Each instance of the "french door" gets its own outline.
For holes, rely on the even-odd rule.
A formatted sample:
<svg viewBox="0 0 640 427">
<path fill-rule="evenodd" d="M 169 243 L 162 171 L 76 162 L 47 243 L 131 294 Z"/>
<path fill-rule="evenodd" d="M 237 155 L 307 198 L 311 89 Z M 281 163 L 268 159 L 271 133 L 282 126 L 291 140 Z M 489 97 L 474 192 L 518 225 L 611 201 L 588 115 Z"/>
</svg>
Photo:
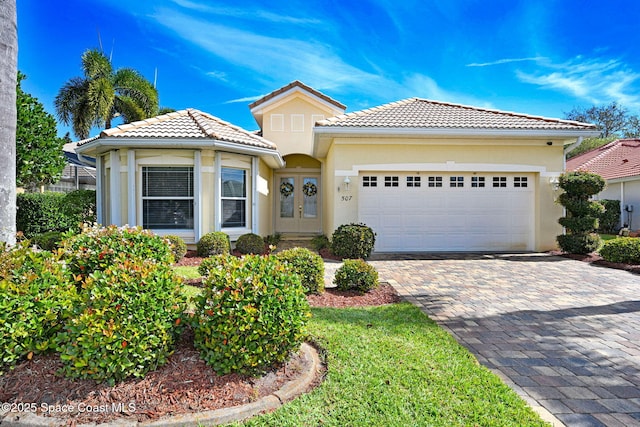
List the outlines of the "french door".
<svg viewBox="0 0 640 427">
<path fill-rule="evenodd" d="M 291 173 L 287 174 L 276 175 L 276 233 L 321 233 L 320 205 L 321 199 L 320 174 Z"/>
</svg>

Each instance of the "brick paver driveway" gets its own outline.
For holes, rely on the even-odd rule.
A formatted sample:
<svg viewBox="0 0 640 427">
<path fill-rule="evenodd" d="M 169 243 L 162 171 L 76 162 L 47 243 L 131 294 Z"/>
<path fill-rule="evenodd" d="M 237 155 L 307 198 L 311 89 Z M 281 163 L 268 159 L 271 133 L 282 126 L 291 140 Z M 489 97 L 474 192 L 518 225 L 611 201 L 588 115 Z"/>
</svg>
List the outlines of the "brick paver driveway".
<svg viewBox="0 0 640 427">
<path fill-rule="evenodd" d="M 449 330 L 459 342 L 475 354 L 479 361 L 499 375 L 534 407 L 541 406 L 568 426 L 621 426 L 640 425 L 640 277 L 624 271 L 592 266 L 585 263 L 544 254 L 492 255 L 374 255 L 370 261 L 377 268 L 381 280 L 391 283 L 404 298 L 420 306 L 430 317 Z"/>
</svg>

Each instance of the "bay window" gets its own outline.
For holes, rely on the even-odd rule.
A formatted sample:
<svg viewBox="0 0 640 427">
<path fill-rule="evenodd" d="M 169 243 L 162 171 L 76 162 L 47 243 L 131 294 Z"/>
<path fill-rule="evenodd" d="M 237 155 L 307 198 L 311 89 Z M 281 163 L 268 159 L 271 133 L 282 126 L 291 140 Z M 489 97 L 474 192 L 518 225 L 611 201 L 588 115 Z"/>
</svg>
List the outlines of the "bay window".
<svg viewBox="0 0 640 427">
<path fill-rule="evenodd" d="M 193 167 L 142 167 L 142 174 L 143 229 L 193 229 L 194 225 L 194 176 Z"/>
<path fill-rule="evenodd" d="M 222 183 L 221 194 L 222 228 L 242 228 L 247 227 L 247 170 L 236 168 L 221 167 L 221 179 Z"/>
</svg>

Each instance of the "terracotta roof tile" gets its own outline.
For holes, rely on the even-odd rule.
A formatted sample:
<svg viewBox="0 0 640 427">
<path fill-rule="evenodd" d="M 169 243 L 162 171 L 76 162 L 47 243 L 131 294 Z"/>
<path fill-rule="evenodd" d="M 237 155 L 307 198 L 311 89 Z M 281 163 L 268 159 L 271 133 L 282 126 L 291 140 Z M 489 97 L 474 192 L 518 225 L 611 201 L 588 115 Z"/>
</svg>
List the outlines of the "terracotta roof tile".
<svg viewBox="0 0 640 427">
<path fill-rule="evenodd" d="M 606 179 L 626 178 L 627 177 L 640 176 L 640 139 L 619 139 L 603 146 L 579 155 L 567 160 L 566 170 L 571 171 L 583 170 L 596 173 Z"/>
<path fill-rule="evenodd" d="M 369 109 L 350 113 L 326 119 L 316 124 L 321 127 L 396 128 L 458 128 L 481 129 L 520 129 L 581 130 L 595 130 L 595 126 L 590 124 L 577 122 L 488 109 L 416 98 L 409 98 Z"/>
<path fill-rule="evenodd" d="M 275 144 L 257 135 L 230 123 L 208 114 L 195 109 L 186 109 L 131 123 L 122 125 L 102 131 L 100 138 L 110 137 L 115 138 L 133 138 L 155 140 L 165 138 L 194 138 L 211 139 L 256 147 L 277 150 Z M 79 145 L 92 142 L 94 138 L 79 143 Z"/>
<path fill-rule="evenodd" d="M 249 105 L 249 108 L 252 110 L 256 107 L 262 104 L 295 87 L 299 87 L 330 103 L 342 110 L 346 110 L 346 106 L 338 101 L 297 80 L 296 80 L 283 87 L 272 92 L 257 100 Z"/>
</svg>

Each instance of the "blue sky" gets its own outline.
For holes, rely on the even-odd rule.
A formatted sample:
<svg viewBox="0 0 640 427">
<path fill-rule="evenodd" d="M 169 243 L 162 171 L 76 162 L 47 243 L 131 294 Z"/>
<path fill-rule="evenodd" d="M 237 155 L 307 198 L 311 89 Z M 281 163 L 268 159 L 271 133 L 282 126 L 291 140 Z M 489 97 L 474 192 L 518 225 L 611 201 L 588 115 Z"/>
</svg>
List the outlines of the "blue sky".
<svg viewBox="0 0 640 427">
<path fill-rule="evenodd" d="M 178 0 L 18 0 L 19 69 L 28 76 L 22 87 L 43 102 L 49 112 L 54 113 L 53 101 L 60 87 L 70 78 L 81 75 L 80 56 L 86 49 L 99 47 L 99 39 L 116 68 L 132 66 L 153 82 L 156 74 L 161 105 L 177 109 L 195 107 L 250 130 L 258 128 L 247 107 L 250 102 L 294 80 L 300 80 L 347 105 L 347 111 L 354 111 L 409 97 L 419 97 L 559 118 L 573 108 L 617 102 L 640 115 L 640 1 L 557 0 L 455 0 L 439 1 L 417 0 L 292 0 L 271 2 L 240 0 L 212 1 Z M 61 135 L 67 128 L 59 125 Z"/>
</svg>

